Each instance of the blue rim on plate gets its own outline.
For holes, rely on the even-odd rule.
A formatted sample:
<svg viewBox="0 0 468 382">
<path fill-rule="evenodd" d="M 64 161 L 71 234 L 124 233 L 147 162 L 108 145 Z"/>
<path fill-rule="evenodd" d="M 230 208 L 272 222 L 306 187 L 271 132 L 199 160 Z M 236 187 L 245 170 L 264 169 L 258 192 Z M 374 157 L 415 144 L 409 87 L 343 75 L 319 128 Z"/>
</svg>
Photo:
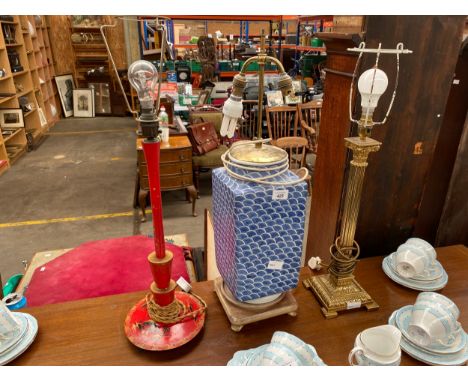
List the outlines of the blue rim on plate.
<svg viewBox="0 0 468 382">
<path fill-rule="evenodd" d="M 38 324 L 36 319 L 32 316 L 26 313 L 19 313 L 15 312 L 14 314 L 16 318 L 20 315 L 24 315 L 28 322 L 28 329 L 26 333 L 22 339 L 13 347 L 8 351 L 0 355 L 0 365 L 4 365 L 10 362 L 21 355 L 22 353 L 26 351 L 33 342 L 37 334 L 38 330 Z"/>
<path fill-rule="evenodd" d="M 385 274 L 396 283 L 414 290 L 430 292 L 439 290 L 445 287 L 448 281 L 448 276 L 444 269 L 441 278 L 432 282 L 423 281 L 423 282 L 416 280 L 405 279 L 398 275 L 393 269 L 390 262 L 391 260 L 390 255 L 383 259 L 382 268 Z"/>
<path fill-rule="evenodd" d="M 458 352 L 465 348 L 467 344 L 467 336 L 463 329 L 461 331 L 451 346 L 439 346 L 430 348 L 426 348 L 419 345 L 415 344 L 411 341 L 411 337 L 408 332 L 408 329 L 411 317 L 412 305 L 408 305 L 401 308 L 396 312 L 395 319 L 396 327 L 401 331 L 403 336 L 409 341 L 412 342 L 414 346 L 422 350 L 430 353 L 447 354 L 453 354 Z"/>
<path fill-rule="evenodd" d="M 403 336 L 401 338 L 400 346 L 402 350 L 413 358 L 417 360 L 430 365 L 451 366 L 456 366 L 465 364 L 468 360 L 468 346 L 466 346 L 464 350 L 449 356 L 440 354 L 433 354 L 425 352 L 416 347 Z M 392 313 L 389 319 L 388 324 L 398 327 L 396 324 L 395 319 L 398 309 Z"/>
</svg>

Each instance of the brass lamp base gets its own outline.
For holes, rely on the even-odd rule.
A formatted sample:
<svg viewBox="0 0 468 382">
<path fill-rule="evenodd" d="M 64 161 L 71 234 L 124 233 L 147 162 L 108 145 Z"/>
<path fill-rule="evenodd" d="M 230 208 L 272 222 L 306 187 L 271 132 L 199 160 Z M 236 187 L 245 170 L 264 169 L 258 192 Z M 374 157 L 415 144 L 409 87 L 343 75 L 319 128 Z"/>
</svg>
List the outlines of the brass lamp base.
<svg viewBox="0 0 468 382">
<path fill-rule="evenodd" d="M 320 302 L 322 306 L 321 310 L 326 319 L 337 317 L 339 311 L 354 309 L 364 306 L 368 310 L 377 310 L 379 306 L 355 279 L 353 275 L 337 279 L 337 278 L 330 274 L 324 274 L 326 275 L 312 276 L 303 281 L 303 285 L 314 293 Z"/>
</svg>

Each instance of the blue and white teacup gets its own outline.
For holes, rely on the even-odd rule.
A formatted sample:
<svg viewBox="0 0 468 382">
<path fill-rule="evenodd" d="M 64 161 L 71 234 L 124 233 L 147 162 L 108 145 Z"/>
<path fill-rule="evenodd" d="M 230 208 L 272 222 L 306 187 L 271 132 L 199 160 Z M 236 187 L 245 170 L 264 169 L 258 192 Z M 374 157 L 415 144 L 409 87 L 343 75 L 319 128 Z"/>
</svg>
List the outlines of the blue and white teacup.
<svg viewBox="0 0 468 382">
<path fill-rule="evenodd" d="M 451 309 L 435 300 L 428 300 L 426 295 L 419 295 L 413 307 L 410 323 L 408 329 L 408 333 L 414 343 L 425 348 L 450 347 L 462 330 L 461 324 L 457 321 L 457 317 L 453 315 Z"/>
<path fill-rule="evenodd" d="M 354 347 L 349 354 L 349 364 L 353 366 L 399 366 L 401 359 L 401 351 L 400 347 L 401 333 L 395 326 L 389 325 L 384 325 L 367 329 L 360 333 L 356 338 Z"/>
<path fill-rule="evenodd" d="M 2 347 L 2 345 L 19 335 L 20 329 L 20 325 L 13 315 L 4 302 L 0 300 L 0 350 Z"/>
<path fill-rule="evenodd" d="M 398 274 L 404 278 L 411 278 L 417 275 L 421 275 L 427 269 L 432 265 L 432 261 L 431 257 L 427 255 L 425 251 L 415 246 L 407 244 L 403 244 L 398 247 L 394 260 L 395 268 Z"/>
<path fill-rule="evenodd" d="M 406 241 L 406 244 L 408 244 L 416 247 L 424 251 L 428 255 L 432 262 L 436 261 L 437 256 L 436 252 L 434 248 L 431 244 L 424 240 L 419 238 L 411 238 Z"/>
<path fill-rule="evenodd" d="M 459 316 L 460 316 L 460 312 L 456 304 L 452 300 L 445 296 L 441 294 L 433 292 L 421 292 L 417 298 L 417 302 L 427 301 L 430 304 L 441 305 L 451 312 L 455 319 L 458 320 Z"/>
</svg>

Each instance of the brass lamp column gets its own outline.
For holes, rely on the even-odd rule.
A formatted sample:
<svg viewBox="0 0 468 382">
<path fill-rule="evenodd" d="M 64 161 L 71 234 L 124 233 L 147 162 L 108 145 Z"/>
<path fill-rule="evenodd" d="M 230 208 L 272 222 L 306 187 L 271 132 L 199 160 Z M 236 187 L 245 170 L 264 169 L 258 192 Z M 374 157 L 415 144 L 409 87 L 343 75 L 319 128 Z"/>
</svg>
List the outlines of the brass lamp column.
<svg viewBox="0 0 468 382">
<path fill-rule="evenodd" d="M 345 138 L 345 146 L 352 151 L 352 158 L 350 162 L 350 170 L 346 190 L 346 194 L 340 232 L 334 243 L 330 248 L 331 260 L 327 274 L 308 278 L 304 281 L 304 285 L 312 290 L 319 300 L 322 306 L 322 312 L 326 318 L 332 318 L 337 316 L 339 311 L 365 306 L 369 310 L 378 309 L 378 305 L 355 279 L 353 272 L 360 253 L 359 245 L 354 239 L 360 204 L 362 187 L 366 168 L 368 164 L 367 160 L 369 153 L 379 151 L 381 143 L 371 138 L 365 137 L 351 137 Z"/>
<path fill-rule="evenodd" d="M 358 124 L 358 136 L 345 138 L 345 147 L 352 151 L 352 156 L 347 184 L 340 230 L 340 234 L 330 248 L 331 260 L 327 274 L 309 277 L 303 281 L 304 286 L 309 289 L 315 294 L 322 306 L 321 310 L 326 318 L 333 318 L 337 316 L 339 311 L 359 308 L 363 306 L 370 310 L 378 309 L 378 305 L 356 280 L 353 274 L 360 252 L 359 244 L 354 240 L 360 205 L 363 182 L 369 154 L 380 149 L 381 143 L 369 137 L 373 126 L 384 124 L 390 113 L 396 94 L 399 72 L 399 55 L 413 52 L 403 48 L 403 44 L 399 43 L 395 49 L 381 49 L 380 43 L 377 49 L 365 49 L 365 43 L 361 43 L 359 47 L 347 50 L 360 53 L 353 76 L 350 92 L 350 120 Z M 397 66 L 395 86 L 391 100 L 384 120 L 380 122 L 373 121 L 372 116 L 377 105 L 380 97 L 386 90 L 388 83 L 387 74 L 378 68 L 380 54 L 395 54 L 397 59 Z M 374 67 L 363 72 L 359 79 L 358 86 L 361 97 L 362 114 L 359 120 L 353 120 L 351 102 L 353 91 L 353 86 L 358 66 L 363 53 L 376 53 L 376 61 Z"/>
</svg>

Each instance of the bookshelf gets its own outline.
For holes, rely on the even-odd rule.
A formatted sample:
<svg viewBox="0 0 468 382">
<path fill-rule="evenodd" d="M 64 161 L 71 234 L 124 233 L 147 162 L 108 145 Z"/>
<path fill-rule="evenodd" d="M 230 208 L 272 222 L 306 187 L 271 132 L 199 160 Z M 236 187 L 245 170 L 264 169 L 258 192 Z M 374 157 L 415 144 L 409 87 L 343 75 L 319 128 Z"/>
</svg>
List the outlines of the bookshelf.
<svg viewBox="0 0 468 382">
<path fill-rule="evenodd" d="M 12 16 L 12 21 L 0 18 L 0 69 L 5 69 L 5 75 L 0 78 L 0 109 L 17 109 L 27 105 L 23 110 L 24 128 L 0 128 L 0 175 L 4 172 L 31 147 L 37 147 L 48 130 L 59 118 L 55 97 L 56 91 L 52 83 L 54 75 L 53 58 L 49 42 L 48 29 L 42 16 Z M 11 59 L 12 56 L 17 57 L 19 63 Z"/>
</svg>

